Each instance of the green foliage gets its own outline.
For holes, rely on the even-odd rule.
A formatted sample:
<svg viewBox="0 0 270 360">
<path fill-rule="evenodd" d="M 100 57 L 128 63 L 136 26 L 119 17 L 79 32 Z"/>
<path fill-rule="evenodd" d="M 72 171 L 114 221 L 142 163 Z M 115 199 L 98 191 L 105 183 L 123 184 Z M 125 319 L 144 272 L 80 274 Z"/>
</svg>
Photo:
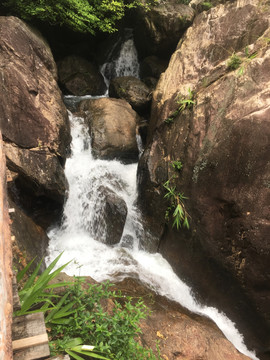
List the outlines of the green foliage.
<svg viewBox="0 0 270 360">
<path fill-rule="evenodd" d="M 48 284 L 52 279 L 61 272 L 68 263 L 55 270 L 54 269 L 61 255 L 60 254 L 39 277 L 38 275 L 42 260 L 38 265 L 19 292 L 22 309 L 14 314 L 21 315 L 33 312 L 44 312 L 46 325 L 50 332 L 50 347 L 53 354 L 67 353 L 76 360 L 82 360 L 86 357 L 106 360 L 111 359 L 124 360 L 128 359 L 141 360 L 157 360 L 152 350 L 145 349 L 137 342 L 136 337 L 141 331 L 139 324 L 140 320 L 146 318 L 149 312 L 140 298 L 135 304 L 131 297 L 124 298 L 121 294 L 111 290 L 111 284 L 107 283 L 100 285 L 83 284 L 84 279 L 78 279 L 74 282 L 65 282 L 54 284 Z M 52 293 L 53 288 L 66 286 L 65 294 L 61 297 Z M 22 282 L 33 261 L 17 275 L 18 282 Z M 104 306 L 107 300 L 108 307 Z"/>
<path fill-rule="evenodd" d="M 178 108 L 172 113 L 163 121 L 167 124 L 169 124 L 173 123 L 173 122 L 178 115 L 178 114 L 182 112 L 186 109 L 191 109 L 195 103 L 194 99 L 193 101 L 194 96 L 194 92 L 189 89 L 188 90 L 188 97 L 186 98 L 182 96 L 178 96 L 177 101 L 176 99 L 177 104 L 179 104 Z"/>
<path fill-rule="evenodd" d="M 210 2 L 206 1 L 207 2 L 203 2 L 202 5 L 208 10 L 212 8 L 213 6 L 214 5 Z"/>
<path fill-rule="evenodd" d="M 179 160 L 174 160 L 173 162 L 172 160 L 172 164 L 171 162 L 173 168 L 178 171 L 182 170 L 183 166 L 182 162 Z"/>
<path fill-rule="evenodd" d="M 120 360 L 133 359 L 156 359 L 151 351 L 143 348 L 137 343 L 135 338 L 141 331 L 139 325 L 139 321 L 148 315 L 148 310 L 140 299 L 134 305 L 132 299 L 127 297 L 124 301 L 120 293 L 110 290 L 111 285 L 108 283 L 101 285 L 87 285 L 87 289 L 83 289 L 81 282 L 77 281 L 74 286 L 69 288 L 67 292 L 62 299 L 57 311 L 52 310 L 46 318 L 47 325 L 51 328 L 50 334 L 52 351 L 57 354 L 66 351 L 68 341 L 75 338 L 79 335 L 83 343 L 95 345 L 96 353 L 101 353 L 106 354 L 106 357 L 113 358 Z M 107 312 L 101 304 L 105 299 L 109 299 L 113 301 L 113 308 Z M 67 311 L 67 318 L 68 322 L 57 322 L 58 319 L 65 319 L 61 316 Z"/>
<path fill-rule="evenodd" d="M 149 1 L 144 2 L 140 0 L 134 0 L 126 2 L 122 0 L 56 0 L 4 0 L 3 5 L 7 8 L 11 15 L 15 15 L 26 21 L 38 20 L 53 25 L 57 24 L 66 26 L 77 32 L 89 33 L 93 34 L 98 30 L 111 33 L 116 31 L 116 23 L 124 16 L 126 8 L 133 8 L 139 6 L 150 7 L 148 5 L 156 2 L 148 0 Z"/>
<path fill-rule="evenodd" d="M 166 211 L 165 218 L 168 222 L 169 221 L 171 215 L 173 218 L 173 222 L 172 227 L 176 226 L 177 230 L 181 227 L 183 227 L 189 229 L 189 223 L 188 218 L 190 217 L 185 207 L 184 200 L 188 198 L 186 197 L 185 197 L 183 193 L 181 193 L 176 190 L 176 186 L 172 186 L 170 182 L 171 181 L 170 179 L 164 183 L 163 186 L 166 190 L 167 191 L 165 195 L 164 194 L 164 198 L 168 200 L 170 204 Z"/>
<path fill-rule="evenodd" d="M 239 68 L 242 62 L 242 60 L 239 56 L 234 53 L 230 56 L 228 63 L 227 64 L 227 68 L 230 70 L 235 70 Z"/>
<path fill-rule="evenodd" d="M 249 49 L 247 46 L 244 51 L 245 55 L 246 56 L 241 57 L 237 55 L 234 53 L 231 55 L 229 60 L 227 64 L 227 68 L 230 70 L 235 70 L 239 68 L 238 75 L 243 75 L 245 67 L 250 61 L 257 57 L 258 53 L 257 52 L 249 53 Z"/>
<path fill-rule="evenodd" d="M 68 285 L 69 283 L 48 284 L 55 277 L 66 267 L 68 263 L 62 266 L 56 270 L 52 272 L 52 271 L 60 258 L 62 254 L 60 254 L 39 277 L 38 275 L 43 259 L 40 262 L 36 267 L 31 275 L 25 283 L 22 288 L 19 292 L 19 296 L 21 304 L 21 309 L 15 312 L 15 315 L 18 316 L 36 312 L 43 312 L 47 310 L 51 304 L 52 307 L 53 305 L 52 299 L 56 296 L 51 292 L 54 288 Z M 20 283 L 27 272 L 30 268 L 34 260 L 34 258 L 22 271 L 18 273 L 17 278 L 17 282 Z"/>
</svg>

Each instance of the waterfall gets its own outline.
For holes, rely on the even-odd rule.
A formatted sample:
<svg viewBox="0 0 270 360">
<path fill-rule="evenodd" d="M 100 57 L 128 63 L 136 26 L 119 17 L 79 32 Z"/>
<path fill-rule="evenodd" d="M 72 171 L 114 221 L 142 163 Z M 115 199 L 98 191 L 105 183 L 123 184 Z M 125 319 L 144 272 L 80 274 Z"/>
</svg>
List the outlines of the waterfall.
<svg viewBox="0 0 270 360">
<path fill-rule="evenodd" d="M 160 294 L 178 302 L 191 311 L 201 315 L 207 316 L 213 320 L 228 339 L 241 352 L 255 360 L 258 360 L 254 353 L 249 351 L 244 344 L 242 337 L 229 319 L 215 308 L 203 306 L 196 301 L 192 294 L 191 288 L 184 283 L 173 271 L 168 262 L 159 254 L 150 254 L 140 248 L 139 244 L 143 234 L 143 230 L 140 219 L 140 214 L 136 206 L 136 178 L 137 164 L 131 164 L 125 165 L 115 159 L 111 161 L 96 159 L 91 154 L 91 140 L 84 119 L 69 113 L 72 139 L 71 150 L 71 157 L 67 159 L 65 171 L 69 186 L 68 197 L 64 208 L 63 217 L 61 225 L 50 230 L 49 235 L 50 241 L 46 261 L 48 265 L 60 252 L 64 252 L 59 262 L 59 266 L 73 259 L 65 270 L 69 275 L 90 276 L 98 281 L 109 280 L 116 281 L 128 276 L 136 276 L 143 282 Z M 102 216 L 104 207 L 101 187 L 106 187 L 119 195 L 127 205 L 128 212 L 126 222 L 121 241 L 118 245 L 112 247 L 104 243 L 106 225 Z M 125 63 L 119 60 L 118 64 Z"/>
<path fill-rule="evenodd" d="M 108 61 L 102 65 L 100 70 L 103 75 L 105 82 L 108 86 L 110 80 L 116 77 L 127 76 L 133 76 L 139 78 L 139 67 L 138 56 L 136 48 L 134 42 L 131 29 L 126 29 L 125 39 L 123 42 L 119 52 L 117 52 L 117 47 L 114 47 L 109 55 Z"/>
</svg>

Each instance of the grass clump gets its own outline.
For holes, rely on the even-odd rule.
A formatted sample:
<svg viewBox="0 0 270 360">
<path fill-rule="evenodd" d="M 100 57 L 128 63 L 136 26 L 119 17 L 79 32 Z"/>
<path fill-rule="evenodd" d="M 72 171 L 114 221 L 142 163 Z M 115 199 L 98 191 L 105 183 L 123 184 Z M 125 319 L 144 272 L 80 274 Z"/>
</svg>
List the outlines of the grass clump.
<svg viewBox="0 0 270 360">
<path fill-rule="evenodd" d="M 165 193 L 164 198 L 168 200 L 170 204 L 167 208 L 165 215 L 165 218 L 168 222 L 172 216 L 173 220 L 172 227 L 176 226 L 177 230 L 182 227 L 185 228 L 189 229 L 190 227 L 188 219 L 190 217 L 186 209 L 184 201 L 188 198 L 184 196 L 184 194 L 176 190 L 176 186 L 172 186 L 170 180 L 167 180 L 163 185 L 163 186 L 166 190 L 166 195 Z"/>
<path fill-rule="evenodd" d="M 188 91 L 188 97 L 178 96 L 176 103 L 179 105 L 177 109 L 169 115 L 170 116 L 163 121 L 167 124 L 171 124 L 175 119 L 178 115 L 186 109 L 191 109 L 195 103 L 194 99 L 194 93 L 189 88 Z"/>
</svg>

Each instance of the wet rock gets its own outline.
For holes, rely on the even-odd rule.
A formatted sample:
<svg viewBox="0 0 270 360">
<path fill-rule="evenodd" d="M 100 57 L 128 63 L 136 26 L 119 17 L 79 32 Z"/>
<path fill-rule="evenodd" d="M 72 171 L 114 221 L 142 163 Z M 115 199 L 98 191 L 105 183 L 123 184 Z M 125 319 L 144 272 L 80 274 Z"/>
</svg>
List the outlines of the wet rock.
<svg viewBox="0 0 270 360">
<path fill-rule="evenodd" d="M 153 232 L 160 234 L 159 250 L 170 262 L 175 270 L 191 284 L 205 302 L 216 306 L 227 314 L 237 325 L 250 348 L 263 353 L 269 343 L 270 319 L 268 310 L 270 301 L 270 295 L 268 283 L 270 276 L 268 263 L 270 251 L 268 235 L 270 229 L 269 198 L 269 152 L 266 147 L 270 137 L 269 116 L 270 102 L 266 92 L 269 87 L 270 51 L 264 40 L 269 36 L 269 7 L 263 13 L 258 2 L 252 1 L 248 4 L 227 3 L 200 14 L 179 44 L 171 59 L 168 69 L 162 74 L 154 95 L 147 146 L 139 164 L 140 202 L 144 216 Z M 168 205 L 164 199 L 163 183 L 174 176 L 176 189 L 189 198 L 185 202 L 191 217 L 191 230 L 176 230 L 165 224 L 165 212 Z M 178 112 L 171 124 L 164 122 L 179 106 L 179 101 L 190 98 L 190 90 L 194 90 L 193 107 Z M 184 165 L 182 172 L 178 175 L 171 165 L 173 160 L 180 160 Z M 242 63 L 234 70 L 229 67 L 233 51 Z M 266 353 L 261 359 L 270 359 Z"/>
<path fill-rule="evenodd" d="M 39 226 L 28 216 L 9 198 L 9 206 L 13 211 L 10 215 L 12 223 L 11 226 L 11 233 L 13 237 L 12 248 L 14 265 L 18 267 L 17 270 L 22 270 L 21 267 L 26 266 L 29 262 L 35 258 L 34 262 L 36 265 L 43 259 L 41 267 L 42 272 L 46 267 L 44 257 L 46 254 L 49 239 L 44 229 Z"/>
<path fill-rule="evenodd" d="M 136 128 L 139 118 L 136 113 L 126 101 L 119 99 L 100 98 L 102 99 L 92 99 L 82 101 L 79 107 L 80 111 L 84 112 L 86 118 L 89 124 L 92 142 L 92 147 L 94 155 L 103 159 L 111 159 L 118 158 L 126 162 L 137 161 L 138 153 L 136 138 Z"/>
<path fill-rule="evenodd" d="M 103 77 L 100 73 L 97 67 L 85 59 L 81 57 L 74 55 L 70 55 L 57 63 L 59 79 L 60 84 L 63 89 L 66 93 L 79 96 L 86 95 L 103 95 L 106 89 Z"/>
<path fill-rule="evenodd" d="M 147 112 L 150 108 L 151 100 L 150 90 L 147 85 L 138 79 L 134 77 L 130 76 L 125 76 L 123 77 L 119 77 L 112 80 L 109 87 L 109 96 L 115 98 L 120 98 L 125 100 L 131 105 L 134 110 L 140 114 Z"/>
<path fill-rule="evenodd" d="M 127 206 L 124 200 L 114 192 L 107 188 L 103 188 L 101 191 L 104 197 L 104 222 L 106 225 L 106 229 L 105 242 L 109 245 L 114 245 L 120 242 L 125 224 L 127 213 Z"/>
<path fill-rule="evenodd" d="M 180 38 L 184 32 L 191 24 L 195 15 L 195 11 L 190 7 L 180 3 L 176 0 L 170 0 L 165 2 L 161 2 L 151 8 L 149 12 L 139 8 L 137 11 L 138 15 L 137 25 L 135 28 L 134 36 L 137 48 L 141 56 L 154 55 L 158 55 L 166 59 L 168 59 L 174 50 Z"/>
</svg>

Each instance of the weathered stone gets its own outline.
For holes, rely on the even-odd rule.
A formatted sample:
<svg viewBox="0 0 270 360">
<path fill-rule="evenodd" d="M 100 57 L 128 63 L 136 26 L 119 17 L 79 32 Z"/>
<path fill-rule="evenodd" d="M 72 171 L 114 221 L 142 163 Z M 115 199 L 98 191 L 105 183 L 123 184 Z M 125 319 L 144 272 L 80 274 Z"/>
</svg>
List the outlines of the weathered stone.
<svg viewBox="0 0 270 360">
<path fill-rule="evenodd" d="M 102 99 L 92 99 L 82 101 L 79 107 L 79 110 L 85 112 L 86 119 L 89 123 L 92 142 L 93 153 L 98 157 L 106 159 L 111 159 L 118 158 L 127 162 L 134 161 L 137 159 L 138 153 L 136 138 L 136 128 L 139 118 L 136 113 L 126 101 L 119 99 L 100 98 Z"/>
<path fill-rule="evenodd" d="M 125 224 L 127 213 L 127 206 L 124 200 L 111 190 L 107 188 L 102 188 L 101 191 L 102 195 L 104 198 L 104 211 L 103 218 L 105 225 L 106 223 L 106 228 L 105 243 L 110 245 L 114 245 L 120 242 Z"/>
<path fill-rule="evenodd" d="M 270 86 L 268 74 L 270 70 L 270 51 L 265 39 L 269 38 L 269 5 L 263 10 L 254 0 L 249 3 L 237 3 L 221 5 L 199 15 L 172 56 L 168 69 L 162 75 L 154 95 L 148 145 L 140 161 L 139 169 L 140 197 L 144 218 L 148 220 L 149 226 L 162 239 L 158 248 L 179 274 L 192 284 L 204 302 L 218 307 L 230 317 L 245 336 L 247 346 L 261 354 L 259 359 L 268 359 L 270 322 L 269 313 L 270 294 L 268 285 L 270 277 L 269 264 L 270 245 L 268 239 L 270 225 L 269 198 L 270 161 L 268 147 L 270 132 L 269 120 L 270 106 L 267 90 Z M 173 181 L 176 189 L 187 196 L 185 203 L 191 216 L 191 230 L 175 230 L 165 224 L 164 214 L 168 205 L 163 197 L 165 193 L 163 185 L 166 180 L 172 179 L 174 175 L 178 176 Z M 188 89 L 195 91 L 193 109 L 180 110 L 171 125 L 164 122 L 179 106 L 179 101 L 187 99 L 190 95 Z M 237 70 L 230 70 L 228 64 L 234 51 L 241 58 L 242 64 Z M 178 175 L 170 164 L 174 160 L 181 160 L 184 165 L 182 172 Z"/>
<path fill-rule="evenodd" d="M 109 93 L 110 97 L 116 98 L 120 98 L 125 100 L 131 105 L 134 110 L 140 114 L 142 114 L 150 110 L 150 106 L 151 100 L 150 90 L 147 85 L 138 79 L 134 77 L 130 76 L 125 76 L 123 77 L 119 77 L 112 80 L 109 87 Z"/>
<path fill-rule="evenodd" d="M 136 45 L 140 54 L 144 56 L 151 55 L 158 55 L 166 59 L 168 59 L 174 50 L 180 38 L 184 32 L 191 24 L 195 15 L 195 11 L 190 7 L 180 3 L 176 0 L 168 0 L 151 7 L 150 11 L 146 11 L 143 9 L 138 8 L 138 19 L 134 34 Z"/>
<path fill-rule="evenodd" d="M 22 21 L 14 17 L 0 17 L 0 66 L 1 70 L 0 83 L 0 123 L 8 154 L 8 165 L 24 176 L 29 187 L 33 187 L 37 193 L 42 188 L 43 194 L 53 196 L 56 201 L 63 203 L 66 184 L 62 167 L 65 162 L 66 154 L 70 139 L 69 126 L 67 112 L 62 100 L 62 96 L 57 84 L 57 73 L 55 64 L 49 47 L 42 37 L 35 31 L 31 29 Z"/>
<path fill-rule="evenodd" d="M 22 266 L 26 266 L 29 262 L 35 258 L 34 262 L 36 265 L 43 259 L 46 254 L 49 239 L 45 231 L 41 227 L 34 223 L 32 219 L 25 214 L 10 198 L 9 200 L 9 205 L 13 211 L 10 216 L 12 221 L 11 228 L 11 233 L 13 237 L 12 247 L 13 257 L 13 263 L 17 270 L 22 270 Z M 41 266 L 41 270 L 44 270 L 46 267 L 44 259 Z"/>
<path fill-rule="evenodd" d="M 103 95 L 106 89 L 106 84 L 105 86 L 104 80 L 97 67 L 85 59 L 75 55 L 70 55 L 57 63 L 59 79 L 60 84 L 65 92 L 68 94 L 76 95 L 80 96 L 85 95 Z"/>
<path fill-rule="evenodd" d="M 35 197 L 45 196 L 61 203 L 65 196 L 65 192 L 68 186 L 63 169 L 58 160 L 55 156 L 42 149 L 42 147 L 30 150 L 21 148 L 7 142 L 4 147 L 7 159 L 7 165 L 9 169 L 17 173 L 18 175 L 17 181 L 20 181 L 21 188 L 30 190 Z"/>
</svg>

